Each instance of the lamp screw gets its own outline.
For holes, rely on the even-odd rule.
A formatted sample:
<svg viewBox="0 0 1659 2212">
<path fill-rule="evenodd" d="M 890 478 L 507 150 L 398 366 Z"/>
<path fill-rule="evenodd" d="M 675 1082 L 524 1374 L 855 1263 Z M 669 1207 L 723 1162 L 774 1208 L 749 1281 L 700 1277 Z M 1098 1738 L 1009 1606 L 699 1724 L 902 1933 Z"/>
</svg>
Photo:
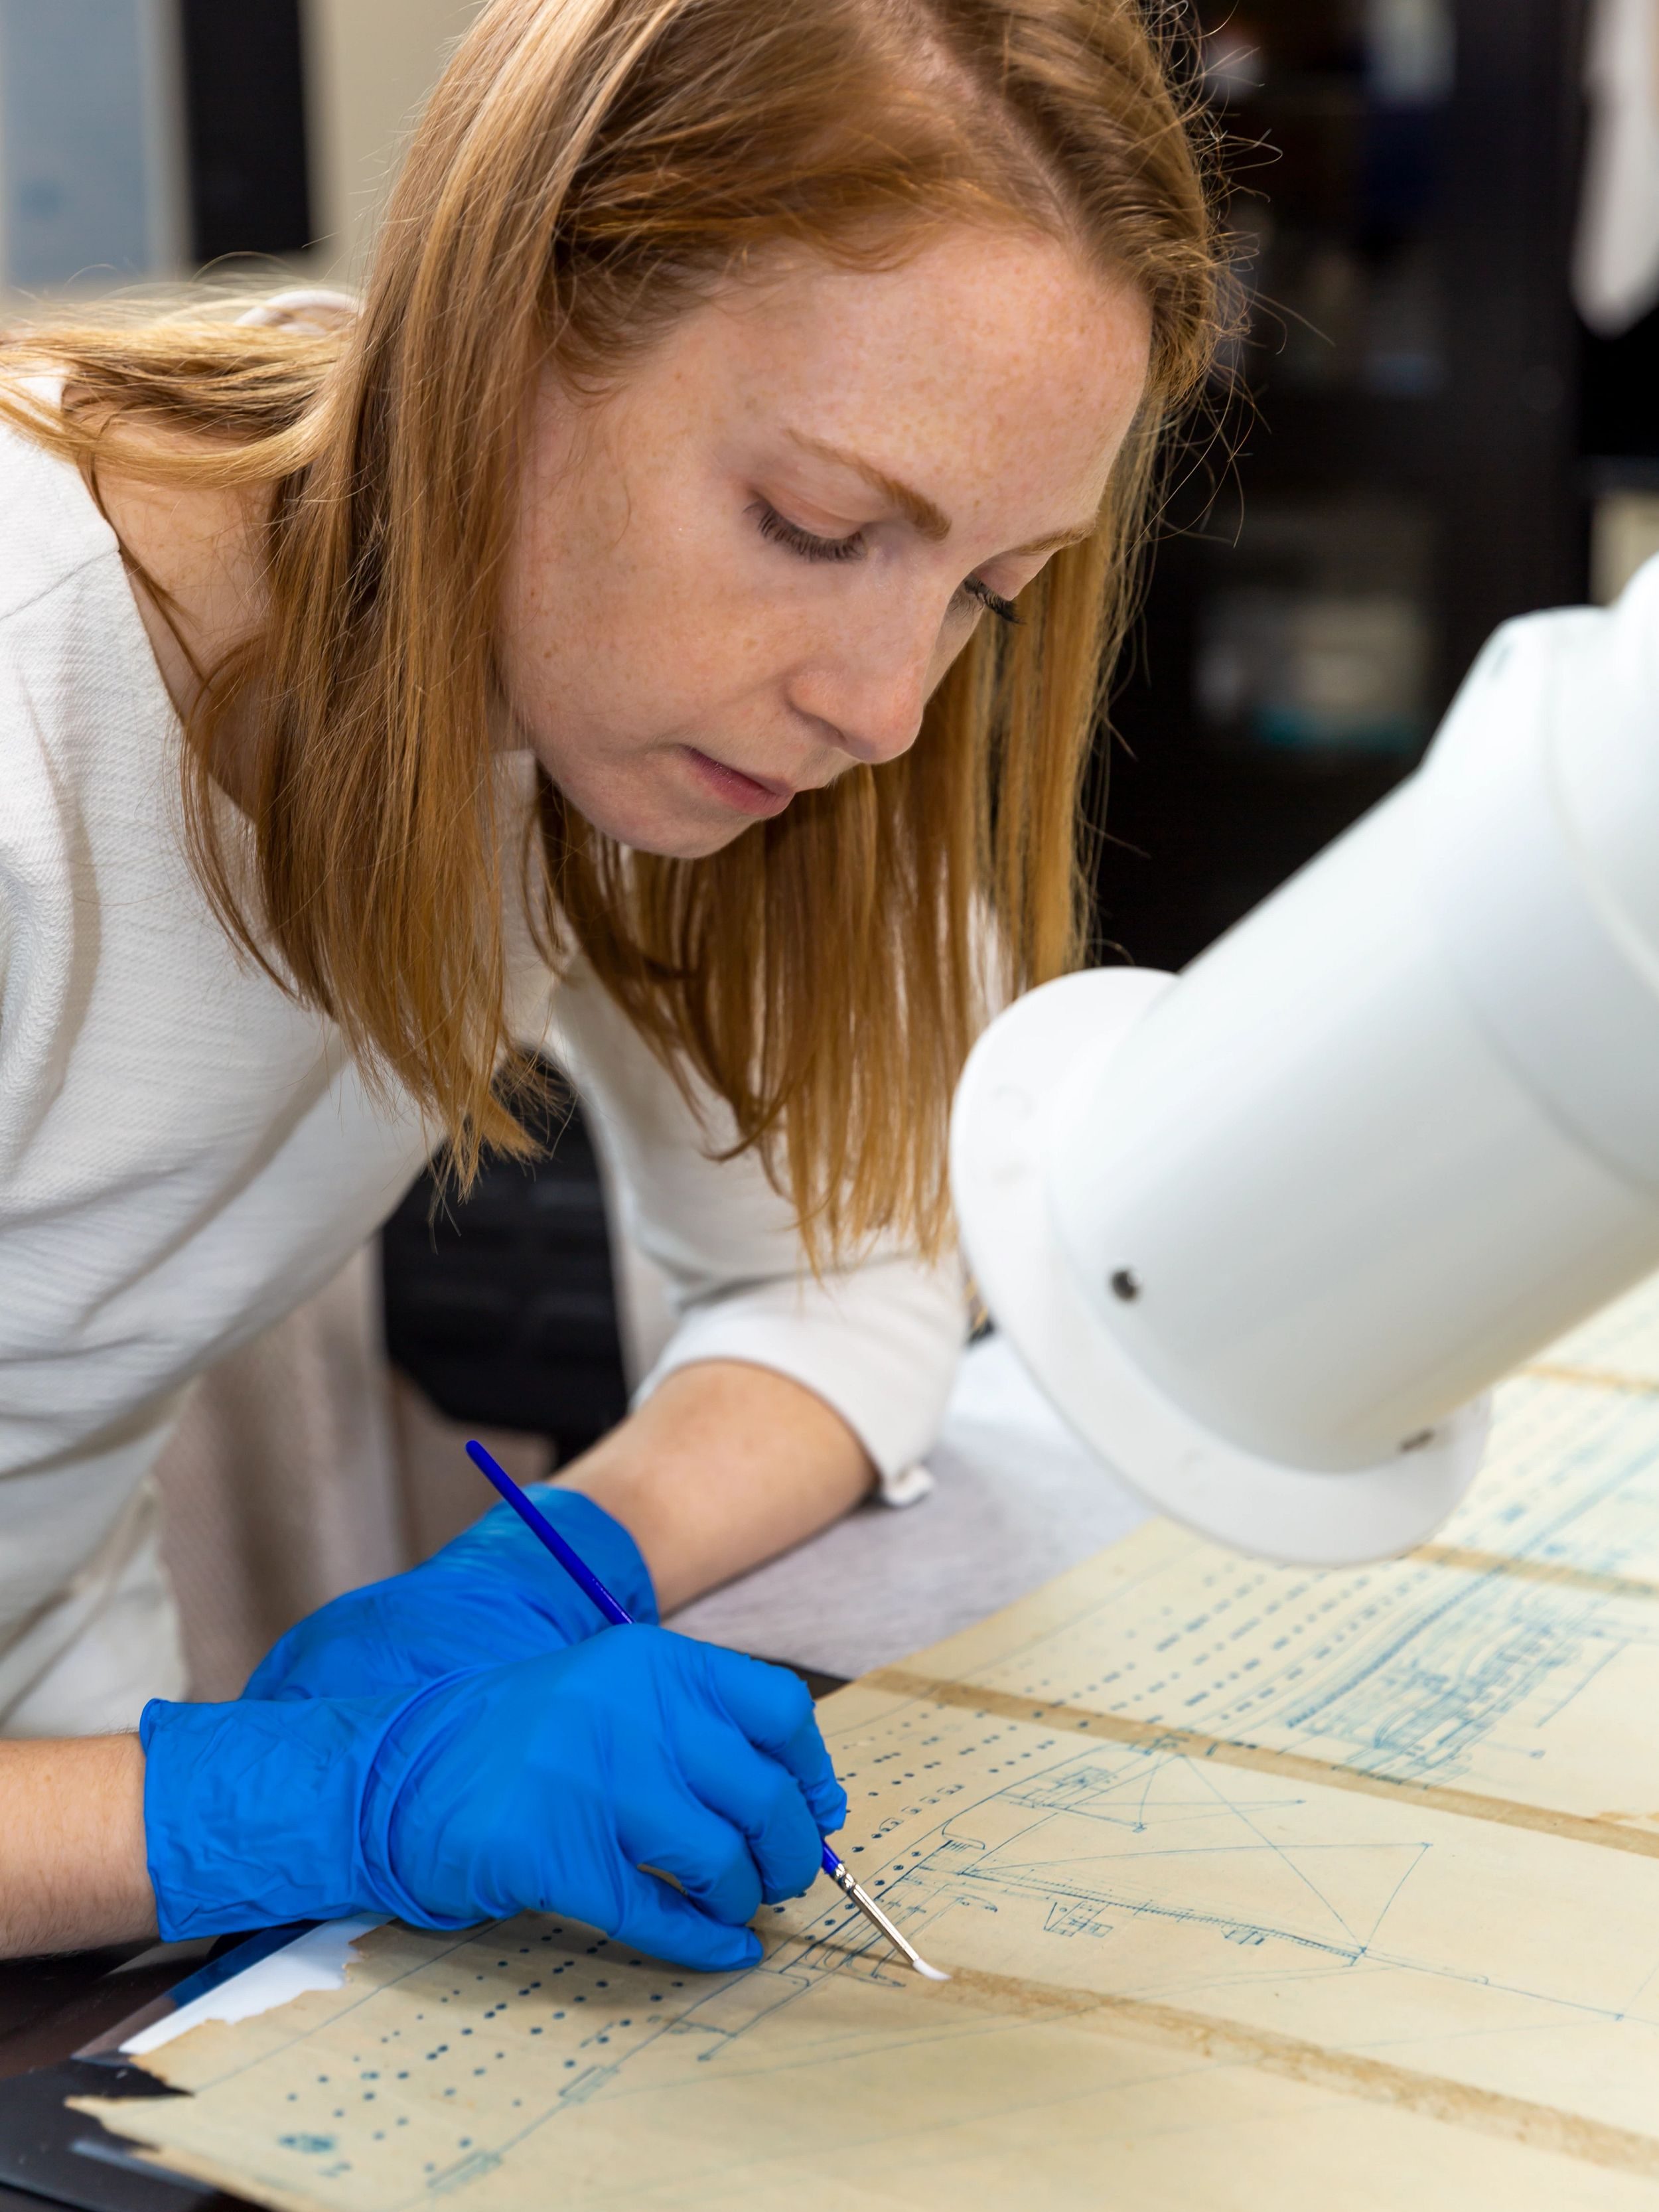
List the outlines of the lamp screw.
<svg viewBox="0 0 1659 2212">
<path fill-rule="evenodd" d="M 1426 1429 L 1414 1434 L 1403 1441 L 1400 1448 L 1402 1454 L 1419 1451 L 1428 1447 L 1434 1440 L 1435 1431 L 1431 1429 Z"/>
<path fill-rule="evenodd" d="M 1135 1274 L 1129 1268 L 1120 1268 L 1109 1277 L 1109 1287 L 1115 1297 L 1124 1302 L 1133 1302 L 1140 1296 L 1140 1285 Z"/>
</svg>

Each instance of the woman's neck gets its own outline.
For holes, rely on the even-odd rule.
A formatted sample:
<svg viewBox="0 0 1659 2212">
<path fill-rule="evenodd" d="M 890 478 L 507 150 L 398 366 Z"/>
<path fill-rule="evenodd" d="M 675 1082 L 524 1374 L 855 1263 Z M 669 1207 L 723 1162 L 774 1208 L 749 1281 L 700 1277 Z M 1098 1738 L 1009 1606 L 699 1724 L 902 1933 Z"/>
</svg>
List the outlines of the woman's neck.
<svg viewBox="0 0 1659 2212">
<path fill-rule="evenodd" d="M 127 477 L 100 474 L 98 489 L 104 511 L 139 573 L 132 576 L 135 599 L 167 693 L 181 719 L 188 718 L 199 697 L 201 679 L 254 631 L 263 614 L 259 532 L 270 494 L 263 488 L 210 489 L 157 485 Z M 234 799 L 242 802 L 252 732 L 246 715 L 225 727 L 223 749 L 214 774 Z M 166 609 L 143 582 L 147 577 L 166 599 Z"/>
</svg>

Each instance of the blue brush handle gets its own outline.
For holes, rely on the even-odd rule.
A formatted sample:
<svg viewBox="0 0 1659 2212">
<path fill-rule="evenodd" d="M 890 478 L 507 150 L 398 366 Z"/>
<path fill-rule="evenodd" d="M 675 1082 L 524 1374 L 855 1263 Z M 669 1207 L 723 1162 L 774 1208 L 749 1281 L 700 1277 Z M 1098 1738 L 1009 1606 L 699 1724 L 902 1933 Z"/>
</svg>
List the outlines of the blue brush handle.
<svg viewBox="0 0 1659 2212">
<path fill-rule="evenodd" d="M 507 1504 L 613 1626 L 633 1626 L 631 1616 L 514 1480 L 483 1445 L 473 1439 L 465 1446 L 469 1457 Z M 825 1871 L 834 1877 L 845 1875 L 842 1863 L 825 1841 L 821 1859 Z"/>
<path fill-rule="evenodd" d="M 465 1448 L 468 1456 L 535 1536 L 555 1558 L 612 1626 L 632 1626 L 632 1617 L 520 1487 L 479 1443 L 470 1440 Z"/>
</svg>

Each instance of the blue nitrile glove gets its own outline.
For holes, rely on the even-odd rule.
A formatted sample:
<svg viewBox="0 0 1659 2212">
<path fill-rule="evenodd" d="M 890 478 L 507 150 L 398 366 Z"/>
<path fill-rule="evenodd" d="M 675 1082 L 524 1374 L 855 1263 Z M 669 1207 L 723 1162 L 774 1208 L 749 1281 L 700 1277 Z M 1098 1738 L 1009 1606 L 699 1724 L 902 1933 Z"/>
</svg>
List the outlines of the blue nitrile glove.
<svg viewBox="0 0 1659 2212">
<path fill-rule="evenodd" d="M 745 1923 L 761 1904 L 804 1891 L 819 1868 L 822 1837 L 842 1826 L 846 1807 L 802 1683 L 786 1671 L 653 1627 L 612 1627 L 561 1652 L 441 1679 L 401 1696 L 196 1705 L 151 1701 L 142 1716 L 148 1861 L 163 1937 L 176 1940 L 292 1920 L 380 1911 L 427 1927 L 455 1929 L 532 1909 L 569 1916 L 660 1958 L 711 1972 L 752 1964 L 761 1946 Z M 671 1874 L 685 1893 L 641 1869 Z"/>
<path fill-rule="evenodd" d="M 349 1593 L 326 1604 L 289 1631 L 259 1663 L 242 1694 L 249 1698 L 351 1698 L 404 1690 L 461 1669 L 503 1664 L 584 1640 L 606 1625 L 599 1609 L 504 1504 L 491 1510 L 431 1559 L 412 1571 Z M 628 1530 L 592 1501 L 573 1490 L 539 1485 L 528 1493 L 636 1621 L 654 1624 L 659 1617 L 655 1593 L 643 1559 Z"/>
</svg>

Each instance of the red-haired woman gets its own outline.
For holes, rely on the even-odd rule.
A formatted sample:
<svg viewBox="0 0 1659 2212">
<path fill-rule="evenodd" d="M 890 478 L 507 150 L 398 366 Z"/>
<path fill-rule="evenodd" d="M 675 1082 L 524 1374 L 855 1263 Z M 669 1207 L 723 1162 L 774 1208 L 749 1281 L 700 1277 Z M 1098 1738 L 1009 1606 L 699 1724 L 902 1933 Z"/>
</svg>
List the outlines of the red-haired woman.
<svg viewBox="0 0 1659 2212">
<path fill-rule="evenodd" d="M 1079 943 L 1078 794 L 1106 666 L 1121 633 L 1158 438 L 1203 374 L 1212 331 L 1215 239 L 1190 131 L 1136 0 L 493 0 L 448 68 L 413 143 L 360 315 L 316 322 L 200 302 L 159 319 L 42 323 L 0 343 L 0 1948 L 21 1950 L 364 1910 L 446 1927 L 538 1906 L 699 1966 L 750 1959 L 757 1904 L 805 1887 L 844 1803 L 794 1679 L 647 1626 L 609 1632 L 513 1522 L 492 1516 L 434 1562 L 301 1623 L 230 1705 L 184 1705 L 146 1480 L 186 1380 L 322 1283 L 389 1210 L 439 1135 L 465 1182 L 483 1144 L 521 1143 L 500 1079 L 550 1037 L 609 1130 L 641 1235 L 680 1286 L 682 1327 L 634 1413 L 546 1494 L 579 1546 L 645 1620 L 824 1525 L 926 1449 L 961 1338 L 941 1174 L 949 1094 L 988 1000 L 1058 973 Z"/>
</svg>

